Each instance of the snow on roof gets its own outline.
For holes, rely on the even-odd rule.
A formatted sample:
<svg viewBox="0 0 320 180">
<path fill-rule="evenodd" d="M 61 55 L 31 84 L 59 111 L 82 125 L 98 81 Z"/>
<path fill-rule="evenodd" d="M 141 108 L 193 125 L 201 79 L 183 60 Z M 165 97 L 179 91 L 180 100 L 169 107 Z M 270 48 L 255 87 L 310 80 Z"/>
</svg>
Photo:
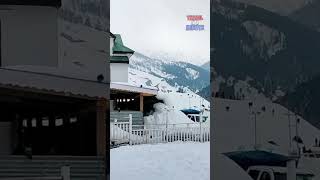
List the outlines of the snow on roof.
<svg viewBox="0 0 320 180">
<path fill-rule="evenodd" d="M 142 93 L 153 95 L 157 95 L 158 93 L 158 89 L 154 87 L 146 86 L 137 86 L 129 83 L 121 82 L 111 82 L 110 85 L 111 90 L 119 90 L 131 92 Z"/>
<path fill-rule="evenodd" d="M 102 97 L 108 97 L 105 91 L 108 87 L 108 83 L 99 83 L 95 81 L 79 79 L 68 77 L 50 74 L 13 69 L 0 68 L 0 85 L 6 87 L 10 87 L 23 88 L 43 91 L 46 92 L 51 92 L 60 93 L 66 95 L 70 95 L 68 94 L 75 95 L 85 97 L 95 98 Z"/>
</svg>

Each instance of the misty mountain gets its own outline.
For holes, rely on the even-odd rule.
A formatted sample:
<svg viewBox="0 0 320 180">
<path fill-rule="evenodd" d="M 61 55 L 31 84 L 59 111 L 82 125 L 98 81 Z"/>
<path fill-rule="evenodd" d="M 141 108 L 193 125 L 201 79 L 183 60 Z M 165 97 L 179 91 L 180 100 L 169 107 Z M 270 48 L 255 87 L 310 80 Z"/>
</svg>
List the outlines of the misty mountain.
<svg viewBox="0 0 320 180">
<path fill-rule="evenodd" d="M 232 1 L 244 3 L 250 5 L 256 6 L 281 15 L 288 15 L 297 10 L 311 3 L 314 0 L 234 0 Z M 224 0 L 220 0 L 222 1 Z"/>
<path fill-rule="evenodd" d="M 210 75 L 208 71 L 199 66 L 194 65 L 186 62 L 176 61 L 170 61 L 165 57 L 162 59 L 158 59 L 148 57 L 140 53 L 136 52 L 130 59 L 130 68 L 136 69 L 150 74 L 154 76 L 162 78 L 166 81 L 172 86 L 176 86 L 187 87 L 194 92 L 198 92 L 210 84 Z"/>
<path fill-rule="evenodd" d="M 261 8 L 240 3 L 225 1 L 220 1 L 213 1 L 211 19 L 214 24 L 211 39 L 213 46 L 211 52 L 212 64 L 215 69 L 217 74 L 215 79 L 220 78 L 218 85 L 221 91 L 229 92 L 225 96 L 243 96 L 244 92 L 244 88 L 235 89 L 240 83 L 254 87 L 258 92 L 263 94 L 270 98 L 275 96 L 278 91 L 286 93 L 291 91 L 298 85 L 311 79 L 312 77 L 320 72 L 320 50 L 320 33 L 301 24 L 294 21 L 288 17 L 279 15 Z"/>
<path fill-rule="evenodd" d="M 107 9 L 109 8 L 108 1 L 94 0 L 62 0 L 62 9 L 60 13 L 60 15 L 62 19 L 72 23 L 85 25 L 93 28 L 98 30 L 107 31 L 108 29 L 109 19 L 108 21 L 109 15 Z"/>
<path fill-rule="evenodd" d="M 303 24 L 309 27 L 317 30 L 320 31 L 320 0 L 314 0 L 313 2 L 302 8 L 297 10 L 290 15 L 290 17 L 298 22 Z"/>
</svg>

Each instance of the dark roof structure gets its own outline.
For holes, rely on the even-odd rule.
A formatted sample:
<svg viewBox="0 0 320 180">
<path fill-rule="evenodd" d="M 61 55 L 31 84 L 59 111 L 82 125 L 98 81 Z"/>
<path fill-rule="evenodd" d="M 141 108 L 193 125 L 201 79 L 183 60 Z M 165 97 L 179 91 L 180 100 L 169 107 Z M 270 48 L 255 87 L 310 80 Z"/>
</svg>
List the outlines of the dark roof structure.
<svg viewBox="0 0 320 180">
<path fill-rule="evenodd" d="M 112 38 L 116 38 L 116 37 L 113 33 L 109 32 L 109 33 Z"/>
<path fill-rule="evenodd" d="M 129 63 L 129 58 L 126 56 L 111 56 L 110 61 L 112 63 Z"/>
<path fill-rule="evenodd" d="M 184 110 L 180 110 L 185 114 L 199 114 L 202 113 L 198 110 L 194 109 L 182 109 Z"/>
<path fill-rule="evenodd" d="M 265 166 L 275 166 L 286 167 L 286 163 L 290 158 L 284 155 L 279 154 L 265 151 L 258 150 L 255 150 L 251 151 L 239 151 L 224 153 L 224 155 L 225 155 L 234 161 L 240 166 L 244 169 L 246 169 L 250 166 L 264 165 Z"/>
<path fill-rule="evenodd" d="M 0 3 L 0 5 L 20 5 L 37 6 L 49 6 L 59 8 L 61 7 L 61 0 L 1 0 Z"/>
</svg>

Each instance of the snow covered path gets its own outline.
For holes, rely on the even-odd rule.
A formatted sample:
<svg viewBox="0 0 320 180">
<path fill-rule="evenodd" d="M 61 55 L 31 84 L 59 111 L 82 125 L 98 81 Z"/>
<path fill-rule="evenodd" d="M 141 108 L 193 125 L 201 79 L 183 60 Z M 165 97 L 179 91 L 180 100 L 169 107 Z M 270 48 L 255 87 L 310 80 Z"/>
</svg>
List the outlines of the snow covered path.
<svg viewBox="0 0 320 180">
<path fill-rule="evenodd" d="M 149 145 L 125 146 L 113 149 L 111 149 L 110 156 L 111 160 L 110 165 L 111 179 L 115 180 L 133 179 L 146 180 L 210 180 L 210 142 L 203 143 L 187 142 L 176 142 L 172 143 Z"/>
</svg>

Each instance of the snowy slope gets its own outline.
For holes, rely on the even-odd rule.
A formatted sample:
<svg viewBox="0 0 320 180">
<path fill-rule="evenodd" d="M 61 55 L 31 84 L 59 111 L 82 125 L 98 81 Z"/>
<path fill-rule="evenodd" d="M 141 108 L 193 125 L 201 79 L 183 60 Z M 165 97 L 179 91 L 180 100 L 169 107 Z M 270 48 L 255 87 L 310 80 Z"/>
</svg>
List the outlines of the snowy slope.
<svg viewBox="0 0 320 180">
<path fill-rule="evenodd" d="M 155 76 L 145 72 L 131 68 L 129 68 L 129 83 L 133 84 L 134 85 L 139 86 L 141 85 L 145 87 L 145 86 L 158 87 L 160 92 L 169 92 L 178 90 L 179 86 L 173 86 L 169 85 L 165 79 L 160 77 Z"/>
<path fill-rule="evenodd" d="M 215 120 L 214 123 L 214 139 L 217 144 L 216 147 L 218 152 L 234 151 L 241 149 L 252 149 L 254 144 L 254 116 L 249 114 L 252 112 L 261 112 L 257 117 L 257 143 L 260 148 L 267 150 L 273 150 L 280 153 L 288 153 L 289 149 L 289 145 L 288 110 L 282 106 L 265 101 L 254 101 L 251 110 L 249 107 L 249 101 L 240 101 L 215 98 L 213 107 Z M 315 138 L 320 138 L 320 131 L 302 118 L 297 116 L 300 120 L 298 128 L 298 134 L 302 139 L 306 147 L 309 148 L 313 145 Z M 296 135 L 295 131 L 296 117 L 291 115 L 291 128 L 292 138 Z M 268 141 L 273 141 L 280 146 L 275 146 L 268 143 Z M 292 141 L 293 147 L 296 147 L 296 143 Z M 225 108 L 229 106 L 229 111 Z M 264 106 L 266 111 L 262 110 Z"/>
<path fill-rule="evenodd" d="M 142 54 L 136 51 L 130 59 L 130 68 L 138 70 L 166 80 L 169 85 L 174 86 L 178 85 L 183 87 L 187 87 L 195 92 L 197 92 L 204 88 L 210 84 L 210 78 L 209 71 L 202 68 L 202 67 L 185 62 L 179 61 L 175 59 L 166 59 L 165 57 L 159 58 L 151 58 Z"/>
<path fill-rule="evenodd" d="M 243 176 L 240 178 L 246 180 L 244 173 L 236 164 L 229 159 L 222 156 L 221 153 L 242 150 L 253 150 L 254 144 L 254 115 L 250 115 L 250 112 L 261 112 L 257 116 L 257 148 L 263 150 L 271 151 L 287 155 L 289 151 L 289 129 L 288 110 L 283 106 L 266 101 L 230 100 L 215 98 L 213 106 L 214 118 L 213 140 L 215 149 L 214 149 L 216 160 L 214 164 L 217 170 L 215 175 L 224 179 L 229 179 L 229 176 L 234 175 Z M 301 119 L 298 128 L 298 134 L 302 139 L 307 149 L 311 148 L 314 144 L 314 140 L 320 137 L 320 131 L 305 120 L 298 116 L 294 116 L 292 112 L 289 112 L 291 121 L 291 137 L 293 138 L 296 134 L 296 118 Z M 316 175 L 316 179 L 320 179 L 320 171 L 319 167 L 320 163 L 319 159 L 301 158 L 298 165 L 301 168 L 309 169 Z M 224 168 L 228 168 L 233 173 L 227 174 L 217 171 Z M 298 145 L 292 140 L 293 149 Z M 253 102 L 252 108 L 249 108 L 249 102 Z M 276 145 L 269 143 L 272 140 Z M 227 111 L 226 107 L 229 107 L 229 111 Z"/>
<path fill-rule="evenodd" d="M 137 179 L 142 180 L 193 180 L 197 179 L 202 180 L 210 180 L 210 143 L 184 143 L 176 142 L 174 143 L 152 145 L 126 146 L 110 150 L 110 179 L 115 180 Z"/>
</svg>

